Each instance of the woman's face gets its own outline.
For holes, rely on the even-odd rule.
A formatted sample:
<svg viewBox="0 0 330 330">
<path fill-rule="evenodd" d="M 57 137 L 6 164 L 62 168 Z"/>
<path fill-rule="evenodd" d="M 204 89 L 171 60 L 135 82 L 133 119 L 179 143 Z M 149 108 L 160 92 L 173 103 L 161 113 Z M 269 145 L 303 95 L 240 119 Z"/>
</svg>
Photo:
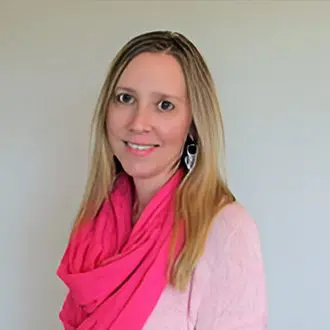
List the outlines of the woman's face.
<svg viewBox="0 0 330 330">
<path fill-rule="evenodd" d="M 134 178 L 150 178 L 156 175 L 166 174 L 180 157 L 191 123 L 191 113 L 187 96 L 185 80 L 181 67 L 174 56 L 157 53 L 142 53 L 133 59 L 128 65 L 122 74 L 115 90 L 114 97 L 110 105 L 107 117 L 107 124 L 109 141 L 112 149 L 125 171 Z"/>
</svg>

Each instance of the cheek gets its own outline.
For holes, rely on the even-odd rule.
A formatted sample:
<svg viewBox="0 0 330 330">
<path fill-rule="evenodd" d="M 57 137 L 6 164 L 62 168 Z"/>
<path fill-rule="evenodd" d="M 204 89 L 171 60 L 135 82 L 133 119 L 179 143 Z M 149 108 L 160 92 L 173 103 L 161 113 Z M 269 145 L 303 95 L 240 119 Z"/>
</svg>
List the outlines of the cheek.
<svg viewBox="0 0 330 330">
<path fill-rule="evenodd" d="M 111 144 L 112 137 L 114 133 L 113 132 L 113 127 L 112 123 L 113 123 L 110 116 L 108 115 L 107 114 L 106 121 L 106 128 L 107 134 L 110 144 Z"/>
<path fill-rule="evenodd" d="M 122 116 L 120 116 L 119 112 L 114 109 L 110 108 L 108 111 L 107 115 L 106 120 L 107 131 L 110 136 L 114 136 L 118 134 L 118 132 L 123 125 L 122 121 Z"/>
<path fill-rule="evenodd" d="M 167 145 L 177 149 L 181 149 L 184 144 L 188 134 L 188 127 L 187 123 L 181 123 L 181 125 L 180 122 L 175 125 L 172 125 L 168 127 L 163 127 L 163 133 L 164 141 Z"/>
<path fill-rule="evenodd" d="M 116 153 L 116 148 L 119 132 L 119 127 L 117 121 L 118 121 L 115 115 L 109 111 L 108 112 L 106 119 L 106 129 L 108 141 L 113 152 Z"/>
</svg>

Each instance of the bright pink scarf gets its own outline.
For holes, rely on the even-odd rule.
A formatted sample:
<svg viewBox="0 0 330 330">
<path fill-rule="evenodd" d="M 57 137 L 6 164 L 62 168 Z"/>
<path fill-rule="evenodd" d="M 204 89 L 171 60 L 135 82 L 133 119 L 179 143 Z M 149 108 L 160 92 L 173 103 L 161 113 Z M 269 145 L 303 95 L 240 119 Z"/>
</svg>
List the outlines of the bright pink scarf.
<svg viewBox="0 0 330 330">
<path fill-rule="evenodd" d="M 107 330 L 141 330 L 156 304 L 162 292 L 168 283 L 166 275 L 169 258 L 169 248 L 174 219 L 174 198 L 176 189 L 182 179 L 183 173 L 180 169 L 160 190 L 145 208 L 137 224 L 132 229 L 132 185 L 128 176 L 124 174 L 120 175 L 116 181 L 109 201 L 105 201 L 97 217 L 85 225 L 73 235 L 64 254 L 57 272 L 58 275 L 68 287 L 69 291 L 60 313 L 60 318 L 66 330 Z M 180 239 L 176 251 L 176 255 L 181 250 L 184 235 L 180 235 Z"/>
</svg>

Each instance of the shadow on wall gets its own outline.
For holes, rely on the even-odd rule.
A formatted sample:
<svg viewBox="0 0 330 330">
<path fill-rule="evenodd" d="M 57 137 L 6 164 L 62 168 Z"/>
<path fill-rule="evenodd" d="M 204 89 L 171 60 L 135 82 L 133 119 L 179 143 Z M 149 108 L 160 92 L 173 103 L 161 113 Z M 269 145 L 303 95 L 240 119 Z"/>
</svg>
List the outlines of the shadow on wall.
<svg viewBox="0 0 330 330">
<path fill-rule="evenodd" d="M 61 119 L 62 123 L 61 134 L 52 133 L 41 138 L 34 142 L 33 148 L 29 160 L 35 178 L 29 178 L 29 182 L 34 182 L 34 185 L 23 192 L 23 196 L 28 196 L 27 207 L 28 212 L 24 214 L 26 228 L 22 228 L 22 236 L 19 245 L 25 247 L 21 254 L 22 276 L 20 280 L 22 284 L 20 295 L 23 301 L 29 300 L 30 304 L 24 304 L 23 311 L 26 329 L 62 329 L 58 316 L 67 289 L 57 276 L 56 271 L 67 244 L 69 233 L 81 199 L 85 182 L 88 159 L 88 132 L 84 130 L 85 121 L 76 123 L 67 119 L 64 112 Z M 75 113 L 84 107 L 78 107 L 78 110 L 69 110 Z M 45 122 L 45 126 L 52 124 Z"/>
<path fill-rule="evenodd" d="M 46 192 L 48 196 L 52 195 L 55 198 L 47 198 L 45 193 L 40 200 L 43 203 L 42 208 L 36 209 L 33 215 L 39 218 L 42 217 L 44 221 L 39 221 L 37 226 L 32 226 L 27 230 L 21 243 L 26 249 L 22 251 L 23 269 L 23 273 L 25 277 L 21 279 L 23 282 L 23 292 L 21 293 L 24 298 L 31 297 L 29 305 L 24 305 L 24 316 L 26 329 L 61 329 L 58 317 L 58 315 L 66 290 L 64 286 L 56 276 L 56 271 L 58 264 L 66 246 L 68 233 L 65 229 L 69 227 L 66 222 L 69 222 L 72 217 L 72 212 L 60 201 L 69 200 L 70 192 L 63 187 L 61 194 L 62 198 L 58 198 L 58 191 L 55 190 Z"/>
</svg>

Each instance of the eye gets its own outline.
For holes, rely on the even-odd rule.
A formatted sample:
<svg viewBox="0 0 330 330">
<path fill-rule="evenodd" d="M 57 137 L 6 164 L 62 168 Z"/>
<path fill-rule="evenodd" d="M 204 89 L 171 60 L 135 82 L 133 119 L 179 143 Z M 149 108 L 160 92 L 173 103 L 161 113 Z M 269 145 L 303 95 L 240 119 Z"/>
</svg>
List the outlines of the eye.
<svg viewBox="0 0 330 330">
<path fill-rule="evenodd" d="M 134 101 L 134 97 L 132 95 L 125 93 L 121 93 L 117 95 L 116 96 L 116 101 L 123 104 L 132 104 Z"/>
<path fill-rule="evenodd" d="M 174 109 L 176 107 L 169 101 L 163 100 L 165 101 L 160 102 L 158 105 L 160 109 L 160 110 L 165 111 L 169 111 Z"/>
</svg>

